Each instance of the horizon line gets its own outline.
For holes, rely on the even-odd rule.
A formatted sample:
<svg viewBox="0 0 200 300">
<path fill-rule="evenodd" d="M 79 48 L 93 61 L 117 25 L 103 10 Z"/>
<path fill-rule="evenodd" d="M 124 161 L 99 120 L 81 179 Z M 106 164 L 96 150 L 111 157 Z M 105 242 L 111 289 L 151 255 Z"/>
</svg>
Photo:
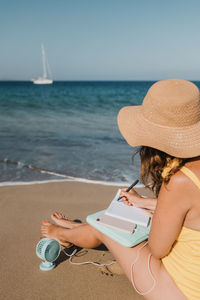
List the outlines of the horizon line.
<svg viewBox="0 0 200 300">
<path fill-rule="evenodd" d="M 165 80 L 163 79 L 59 79 L 61 80 L 57 79 L 59 80 L 53 80 L 53 82 L 128 82 L 139 81 L 154 82 L 162 80 Z M 0 79 L 0 82 L 32 82 L 31 80 L 15 79 Z M 198 79 L 184 79 L 186 80 L 199 82 L 200 80 Z"/>
</svg>

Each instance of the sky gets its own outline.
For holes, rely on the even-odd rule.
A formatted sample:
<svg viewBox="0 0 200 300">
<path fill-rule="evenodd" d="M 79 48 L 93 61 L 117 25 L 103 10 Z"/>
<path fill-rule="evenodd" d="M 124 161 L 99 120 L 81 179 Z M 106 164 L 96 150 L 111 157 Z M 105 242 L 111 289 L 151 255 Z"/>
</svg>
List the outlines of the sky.
<svg viewBox="0 0 200 300">
<path fill-rule="evenodd" d="M 170 78 L 182 78 L 192 80 L 200 80 L 200 0 L 194 0 L 101 0 L 45 0 L 41 1 L 13 0 L 0 1 L 0 80 L 28 80 L 42 74 L 41 50 L 40 46 L 43 42 L 54 80 L 156 80 Z"/>
</svg>

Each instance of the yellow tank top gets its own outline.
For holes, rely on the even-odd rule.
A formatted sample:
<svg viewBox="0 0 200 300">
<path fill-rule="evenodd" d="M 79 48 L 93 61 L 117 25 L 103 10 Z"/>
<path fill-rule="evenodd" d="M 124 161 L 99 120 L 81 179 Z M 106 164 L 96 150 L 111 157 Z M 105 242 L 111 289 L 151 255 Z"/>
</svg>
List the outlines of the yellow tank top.
<svg viewBox="0 0 200 300">
<path fill-rule="evenodd" d="M 188 299 L 193 300 L 200 300 L 200 231 L 194 230 L 184 227 L 183 227 L 176 241 L 173 246 L 171 252 L 167 256 L 162 259 L 163 264 L 168 272 L 182 292 Z M 193 181 L 198 187 L 200 190 L 200 181 L 194 173 L 186 167 L 182 167 L 181 171 Z"/>
</svg>

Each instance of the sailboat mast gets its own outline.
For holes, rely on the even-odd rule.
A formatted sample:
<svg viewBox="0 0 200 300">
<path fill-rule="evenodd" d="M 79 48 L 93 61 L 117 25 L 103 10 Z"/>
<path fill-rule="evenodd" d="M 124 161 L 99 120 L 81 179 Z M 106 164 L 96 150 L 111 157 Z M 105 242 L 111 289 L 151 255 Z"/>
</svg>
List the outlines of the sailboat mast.
<svg viewBox="0 0 200 300">
<path fill-rule="evenodd" d="M 43 70 L 43 78 L 46 79 L 47 77 L 46 62 L 45 52 L 43 44 L 41 44 L 42 56 Z"/>
<path fill-rule="evenodd" d="M 52 78 L 47 78 L 49 72 L 49 76 L 50 74 L 50 69 L 47 58 L 45 54 L 45 52 L 43 44 L 41 44 L 42 60 L 43 75 L 37 78 L 32 79 L 33 83 L 36 84 L 52 84 L 53 82 Z"/>
</svg>

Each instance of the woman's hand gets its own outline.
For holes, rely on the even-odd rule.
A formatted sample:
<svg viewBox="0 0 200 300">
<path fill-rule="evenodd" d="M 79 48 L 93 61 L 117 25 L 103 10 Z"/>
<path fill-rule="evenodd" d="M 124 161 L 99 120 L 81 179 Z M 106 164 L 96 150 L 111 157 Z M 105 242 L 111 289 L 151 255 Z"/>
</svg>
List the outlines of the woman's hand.
<svg viewBox="0 0 200 300">
<path fill-rule="evenodd" d="M 129 206 L 133 205 L 137 207 L 140 207 L 141 203 L 140 204 L 141 199 L 144 199 L 133 189 L 132 189 L 128 192 L 126 192 L 126 188 L 122 188 L 124 189 L 121 189 L 120 197 L 124 197 L 122 199 L 124 204 L 129 205 Z M 140 206 L 137 206 L 138 205 Z"/>
<path fill-rule="evenodd" d="M 157 199 L 151 198 L 144 198 L 139 195 L 134 189 L 132 189 L 128 192 L 127 193 L 125 188 L 121 190 L 120 196 L 122 196 L 123 203 L 130 206 L 134 206 L 140 208 L 144 210 L 144 212 L 151 216 L 152 216 L 155 210 L 157 202 Z"/>
</svg>

